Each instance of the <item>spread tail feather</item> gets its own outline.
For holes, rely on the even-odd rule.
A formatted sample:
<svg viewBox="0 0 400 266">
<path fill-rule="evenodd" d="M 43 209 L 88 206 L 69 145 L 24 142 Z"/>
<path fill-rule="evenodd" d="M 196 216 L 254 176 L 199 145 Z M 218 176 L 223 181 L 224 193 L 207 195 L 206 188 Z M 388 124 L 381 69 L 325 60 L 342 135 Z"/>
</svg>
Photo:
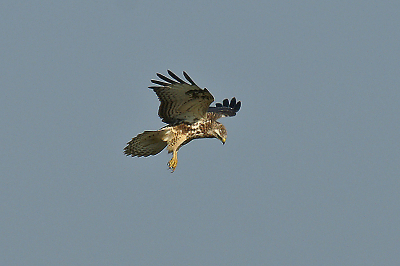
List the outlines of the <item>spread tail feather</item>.
<svg viewBox="0 0 400 266">
<path fill-rule="evenodd" d="M 125 155 L 130 156 L 128 155 L 141 157 L 142 156 L 146 157 L 150 155 L 155 155 L 162 151 L 166 146 L 168 142 L 162 141 L 166 131 L 145 131 L 138 135 L 130 141 L 124 149 Z"/>
</svg>

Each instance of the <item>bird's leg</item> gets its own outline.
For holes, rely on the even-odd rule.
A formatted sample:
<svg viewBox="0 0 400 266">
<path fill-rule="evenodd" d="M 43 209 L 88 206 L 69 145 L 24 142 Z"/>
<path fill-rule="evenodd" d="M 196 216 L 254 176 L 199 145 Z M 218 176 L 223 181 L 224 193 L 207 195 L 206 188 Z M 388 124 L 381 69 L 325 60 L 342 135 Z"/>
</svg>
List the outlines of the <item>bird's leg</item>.
<svg viewBox="0 0 400 266">
<path fill-rule="evenodd" d="M 177 166 L 178 160 L 177 156 L 177 152 L 175 149 L 173 152 L 173 156 L 171 160 L 168 163 L 169 169 L 173 171 L 171 172 L 172 174 Z"/>
</svg>

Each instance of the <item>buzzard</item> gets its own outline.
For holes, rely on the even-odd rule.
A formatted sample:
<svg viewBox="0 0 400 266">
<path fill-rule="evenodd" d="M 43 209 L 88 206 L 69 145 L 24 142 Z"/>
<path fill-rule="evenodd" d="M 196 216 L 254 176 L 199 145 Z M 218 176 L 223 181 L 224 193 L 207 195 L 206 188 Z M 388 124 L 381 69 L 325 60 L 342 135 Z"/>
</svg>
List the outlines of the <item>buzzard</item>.
<svg viewBox="0 0 400 266">
<path fill-rule="evenodd" d="M 241 106 L 241 102 L 232 97 L 231 101 L 225 99 L 222 103 L 217 103 L 215 107 L 210 107 L 210 105 L 215 99 L 206 88 L 202 89 L 196 85 L 186 72 L 182 72 L 187 81 L 185 81 L 169 70 L 167 70 L 170 77 L 165 76 L 159 73 L 156 75 L 162 80 L 151 80 L 151 82 L 157 85 L 148 87 L 156 93 L 159 99 L 160 103 L 158 115 L 167 125 L 160 129 L 155 131 L 145 131 L 138 135 L 128 142 L 124 150 L 125 155 L 137 156 L 139 157 L 159 154 L 167 145 L 168 153 L 173 153 L 173 158 L 167 163 L 170 169 L 173 173 L 178 163 L 177 153 L 180 148 L 194 139 L 203 138 L 217 138 L 224 144 L 227 137 L 227 132 L 223 124 L 216 121 L 222 117 L 226 117 L 235 116 Z"/>
</svg>

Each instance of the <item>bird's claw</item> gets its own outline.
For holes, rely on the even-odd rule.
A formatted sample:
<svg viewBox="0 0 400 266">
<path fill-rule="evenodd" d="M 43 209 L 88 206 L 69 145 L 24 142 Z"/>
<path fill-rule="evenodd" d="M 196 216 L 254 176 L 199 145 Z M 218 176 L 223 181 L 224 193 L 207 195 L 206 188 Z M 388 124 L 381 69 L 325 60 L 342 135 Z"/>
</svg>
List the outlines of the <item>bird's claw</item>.
<svg viewBox="0 0 400 266">
<path fill-rule="evenodd" d="M 167 163 L 169 164 L 167 164 L 172 173 L 174 172 L 177 166 L 178 160 L 174 158 L 173 158 Z"/>
</svg>

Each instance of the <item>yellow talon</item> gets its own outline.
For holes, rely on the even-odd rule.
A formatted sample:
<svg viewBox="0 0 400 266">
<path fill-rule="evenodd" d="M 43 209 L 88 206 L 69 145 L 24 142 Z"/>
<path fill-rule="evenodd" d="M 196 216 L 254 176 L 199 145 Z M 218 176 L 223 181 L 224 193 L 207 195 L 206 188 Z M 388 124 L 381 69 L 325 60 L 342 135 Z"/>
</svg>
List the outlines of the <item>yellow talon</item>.
<svg viewBox="0 0 400 266">
<path fill-rule="evenodd" d="M 174 156 L 168 163 L 169 169 L 173 171 L 171 172 L 172 174 L 177 166 L 178 161 L 176 157 L 175 159 Z"/>
<path fill-rule="evenodd" d="M 176 167 L 177 167 L 178 160 L 177 155 L 177 151 L 173 151 L 173 155 L 172 159 L 168 162 L 169 169 L 173 170 L 172 171 L 171 173 L 173 173 L 174 172 Z"/>
</svg>

